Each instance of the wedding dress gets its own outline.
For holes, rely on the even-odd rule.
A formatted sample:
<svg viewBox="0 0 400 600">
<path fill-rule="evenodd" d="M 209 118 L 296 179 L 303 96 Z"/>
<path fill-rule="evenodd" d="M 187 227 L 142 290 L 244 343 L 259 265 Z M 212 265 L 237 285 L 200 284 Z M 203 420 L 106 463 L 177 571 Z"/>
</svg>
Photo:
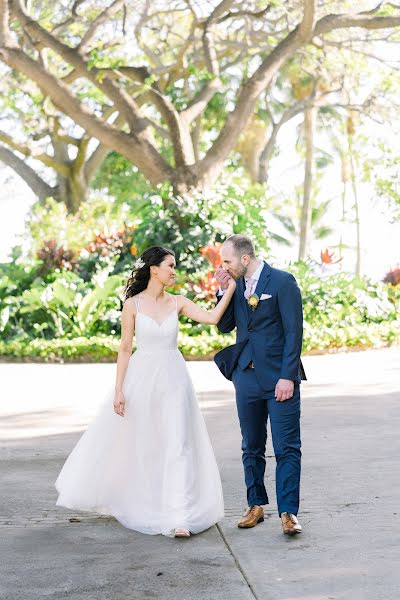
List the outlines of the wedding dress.
<svg viewBox="0 0 400 600">
<path fill-rule="evenodd" d="M 208 528 L 224 517 L 224 506 L 220 476 L 206 427 L 184 359 L 177 347 L 178 329 L 177 303 L 174 297 L 175 309 L 160 323 L 140 311 L 140 295 L 134 298 L 137 309 L 135 324 L 137 349 L 130 358 L 123 385 L 123 392 L 126 402 L 125 417 L 118 416 L 113 409 L 114 385 L 110 388 L 95 418 L 81 437 L 66 461 L 55 483 L 59 495 L 56 505 L 113 516 L 125 527 L 144 533 L 174 536 L 174 528 L 183 527 L 196 534 Z"/>
</svg>

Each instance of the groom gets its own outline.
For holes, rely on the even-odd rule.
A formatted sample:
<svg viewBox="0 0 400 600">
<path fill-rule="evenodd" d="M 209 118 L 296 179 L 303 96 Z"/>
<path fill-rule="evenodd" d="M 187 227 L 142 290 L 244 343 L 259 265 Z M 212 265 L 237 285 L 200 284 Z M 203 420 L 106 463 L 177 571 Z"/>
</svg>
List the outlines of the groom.
<svg viewBox="0 0 400 600">
<path fill-rule="evenodd" d="M 235 387 L 237 408 L 242 437 L 242 457 L 247 494 L 248 507 L 238 524 L 239 528 L 250 528 L 264 520 L 264 505 L 269 503 L 264 483 L 267 422 L 269 417 L 276 463 L 276 494 L 279 514 L 284 534 L 293 535 L 302 531 L 298 518 L 301 459 L 300 418 L 300 380 L 306 379 L 300 358 L 303 326 L 301 293 L 294 277 L 289 273 L 273 268 L 261 259 L 256 257 L 253 244 L 249 237 L 242 235 L 233 235 L 226 240 L 221 248 L 222 267 L 217 270 L 216 277 L 220 286 L 217 299 L 223 294 L 231 277 L 238 281 L 236 290 L 228 308 L 218 324 L 220 333 L 227 333 L 236 328 L 236 344 L 224 349 L 216 355 L 215 361 L 225 376 L 233 381 Z"/>
</svg>

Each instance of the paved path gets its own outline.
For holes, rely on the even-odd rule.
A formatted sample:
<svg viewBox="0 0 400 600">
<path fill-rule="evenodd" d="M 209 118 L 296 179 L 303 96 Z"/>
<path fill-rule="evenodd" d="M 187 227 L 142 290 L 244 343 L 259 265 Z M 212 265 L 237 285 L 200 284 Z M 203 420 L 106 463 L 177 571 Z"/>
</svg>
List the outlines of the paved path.
<svg viewBox="0 0 400 600">
<path fill-rule="evenodd" d="M 212 363 L 188 363 L 213 443 L 223 479 L 226 517 L 219 525 L 186 541 L 156 536 L 148 536 L 125 529 L 112 518 L 72 512 L 55 506 L 56 494 L 53 484 L 65 459 L 94 414 L 106 387 L 114 379 L 115 365 L 37 365 L 0 364 L 0 448 L 1 452 L 0 537 L 0 596 L 6 600 L 70 599 L 75 600 L 255 600 L 395 600 L 400 590 L 399 502 L 400 410 L 400 350 L 385 350 L 304 358 L 309 382 L 303 385 L 302 425 L 303 449 L 302 502 L 299 517 L 304 529 L 302 536 L 287 539 L 281 533 L 274 497 L 274 459 L 269 439 L 266 483 L 271 500 L 265 522 L 249 531 L 238 530 L 236 523 L 246 503 L 240 456 L 240 439 L 232 386 L 224 380 Z M 75 516 L 80 522 L 69 522 Z"/>
</svg>

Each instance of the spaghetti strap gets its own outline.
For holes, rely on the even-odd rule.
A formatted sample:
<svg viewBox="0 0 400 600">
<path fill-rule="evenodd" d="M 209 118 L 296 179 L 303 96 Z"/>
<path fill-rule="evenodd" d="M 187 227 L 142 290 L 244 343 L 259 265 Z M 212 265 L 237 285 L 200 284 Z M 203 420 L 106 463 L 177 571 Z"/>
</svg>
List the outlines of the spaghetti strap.
<svg viewBox="0 0 400 600">
<path fill-rule="evenodd" d="M 175 307 L 176 311 L 178 311 L 177 300 L 177 296 L 175 295 L 173 295 L 173 298 L 175 303 Z"/>
</svg>

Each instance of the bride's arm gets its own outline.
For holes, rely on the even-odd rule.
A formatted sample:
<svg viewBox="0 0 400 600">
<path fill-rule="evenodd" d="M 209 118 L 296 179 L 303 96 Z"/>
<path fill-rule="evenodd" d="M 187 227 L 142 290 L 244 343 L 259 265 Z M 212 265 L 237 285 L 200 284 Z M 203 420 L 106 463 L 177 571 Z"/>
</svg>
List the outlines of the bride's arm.
<svg viewBox="0 0 400 600">
<path fill-rule="evenodd" d="M 207 310 L 203 309 L 195 303 L 183 296 L 179 296 L 180 304 L 180 312 L 194 321 L 207 324 L 217 324 L 227 308 L 231 300 L 236 287 L 236 283 L 234 279 L 231 279 L 228 287 L 218 304 L 213 309 Z"/>
<path fill-rule="evenodd" d="M 114 405 L 114 411 L 124 417 L 125 409 L 125 400 L 122 393 L 122 387 L 132 350 L 132 344 L 135 326 L 135 316 L 136 310 L 133 298 L 128 298 L 124 304 L 121 317 L 121 339 L 118 353 Z"/>
</svg>

